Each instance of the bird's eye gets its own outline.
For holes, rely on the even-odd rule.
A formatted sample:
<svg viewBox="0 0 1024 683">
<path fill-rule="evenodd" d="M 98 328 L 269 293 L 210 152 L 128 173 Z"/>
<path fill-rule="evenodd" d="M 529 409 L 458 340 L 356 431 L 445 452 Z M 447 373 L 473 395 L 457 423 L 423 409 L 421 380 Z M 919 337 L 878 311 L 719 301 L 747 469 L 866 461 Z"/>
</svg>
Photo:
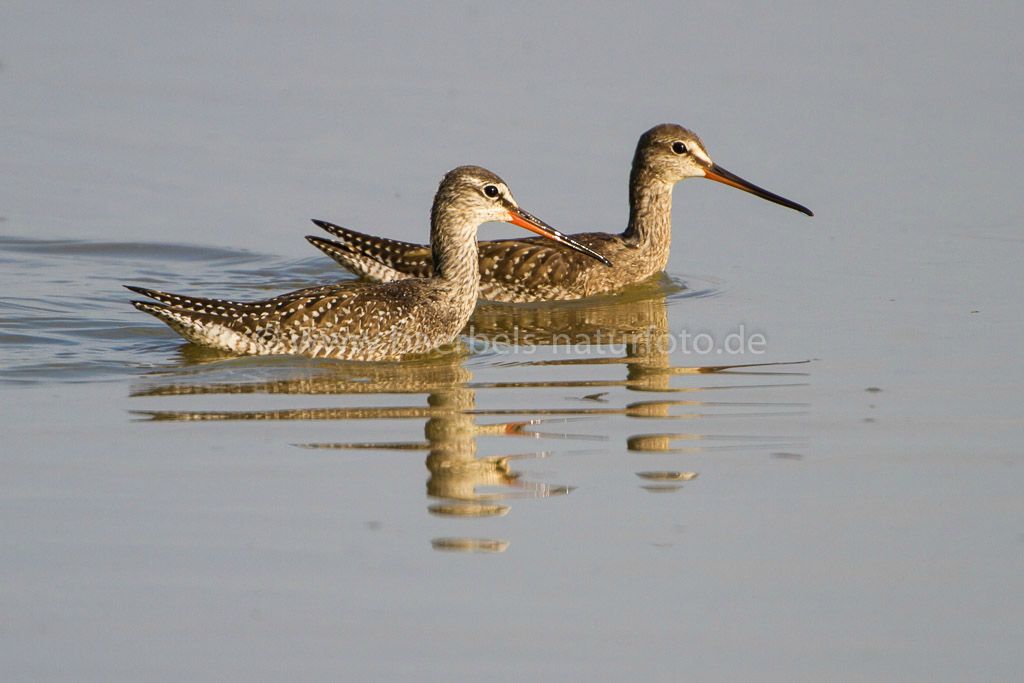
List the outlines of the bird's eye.
<svg viewBox="0 0 1024 683">
<path fill-rule="evenodd" d="M 688 152 L 686 145 L 679 141 L 677 141 L 672 144 L 672 150 L 677 154 L 682 155 Z"/>
<path fill-rule="evenodd" d="M 494 185 L 488 185 L 483 188 L 484 193 L 487 197 L 494 198 L 498 197 L 500 193 L 498 188 Z"/>
</svg>

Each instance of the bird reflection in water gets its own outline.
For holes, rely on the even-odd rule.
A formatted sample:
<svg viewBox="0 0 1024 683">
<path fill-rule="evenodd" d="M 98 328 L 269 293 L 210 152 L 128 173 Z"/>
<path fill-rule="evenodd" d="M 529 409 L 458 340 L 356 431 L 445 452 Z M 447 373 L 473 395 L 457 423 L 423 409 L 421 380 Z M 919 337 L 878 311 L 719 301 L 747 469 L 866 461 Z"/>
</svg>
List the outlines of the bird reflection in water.
<svg viewBox="0 0 1024 683">
<path fill-rule="evenodd" d="M 808 405 L 797 402 L 729 400 L 732 390 L 777 392 L 802 385 L 803 373 L 771 365 L 674 367 L 662 338 L 669 333 L 667 296 L 710 296 L 714 291 L 683 290 L 665 275 L 614 296 L 589 301 L 509 306 L 481 303 L 466 330 L 477 339 L 494 345 L 500 355 L 494 360 L 470 355 L 464 346 L 401 362 L 360 364 L 331 361 L 263 358 L 225 359 L 192 346 L 185 346 L 177 368 L 159 373 L 131 393 L 138 398 L 240 394 L 312 396 L 425 396 L 427 405 L 351 405 L 316 407 L 279 407 L 256 410 L 134 410 L 143 419 L 155 421 L 306 420 L 424 420 L 424 441 L 309 443 L 295 438 L 303 448 L 426 451 L 428 509 L 434 515 L 450 517 L 493 517 L 508 514 L 510 500 L 565 495 L 573 490 L 568 484 L 532 481 L 513 467 L 517 461 L 548 456 L 546 452 L 479 456 L 479 437 L 520 437 L 607 440 L 608 436 L 540 432 L 556 419 L 590 419 L 607 415 L 646 420 L 777 418 L 804 414 Z M 627 451 L 655 453 L 692 453 L 717 450 L 796 447 L 800 438 L 757 435 L 716 434 L 695 432 L 635 433 L 626 439 Z M 542 347 L 594 337 L 621 347 L 621 353 L 571 353 L 565 358 L 532 358 L 526 354 L 503 352 L 504 343 L 516 337 Z M 433 539 L 435 549 L 501 552 L 508 541 L 456 537 Z M 637 473 L 644 488 L 653 492 L 677 490 L 697 473 Z M 479 392 L 522 400 L 525 390 L 530 408 L 476 407 Z M 488 376 L 499 373 L 499 381 L 475 381 L 466 361 L 484 359 Z M 622 390 L 690 397 L 621 402 Z M 570 366 L 590 366 L 612 377 L 580 379 Z M 720 375 L 716 381 L 676 386 L 674 378 Z M 554 378 L 535 379 L 535 367 L 550 367 Z M 555 406 L 535 407 L 539 396 L 548 396 Z M 624 365 L 625 377 L 615 377 L 614 367 Z M 510 420 L 481 424 L 487 418 Z"/>
<path fill-rule="evenodd" d="M 423 419 L 425 441 L 375 442 L 297 443 L 302 448 L 349 450 L 357 449 L 426 451 L 427 494 L 435 502 L 427 509 L 434 515 L 452 517 L 490 517 L 508 514 L 507 501 L 518 498 L 545 498 L 569 493 L 573 487 L 528 480 L 511 466 L 514 461 L 548 456 L 547 452 L 478 456 L 478 436 L 574 438 L 572 434 L 545 434 L 536 430 L 544 420 L 532 419 L 478 425 L 471 372 L 465 367 L 466 353 L 457 351 L 402 363 L 356 364 L 303 364 L 309 376 L 257 382 L 217 382 L 158 384 L 134 389 L 134 397 L 228 394 L 323 395 L 426 395 L 426 406 L 390 406 L 299 408 L 235 411 L 135 411 L 154 421 L 306 420 Z M 503 552 L 508 546 L 507 540 L 455 537 L 432 539 L 434 549 L 448 551 Z M 232 375 L 253 370 L 247 362 L 244 368 L 230 368 L 230 362 L 212 370 Z M 291 361 L 286 369 L 294 372 L 298 366 Z M 263 369 L 275 370 L 273 362 Z M 578 435 L 579 439 L 593 439 L 587 435 Z"/>
<path fill-rule="evenodd" d="M 497 502 L 517 498 L 543 498 L 569 493 L 572 487 L 523 480 L 521 473 L 513 470 L 511 464 L 514 460 L 548 457 L 546 452 L 478 457 L 478 436 L 508 437 L 512 436 L 573 438 L 572 434 L 545 434 L 533 430 L 542 420 L 517 421 L 492 424 L 477 424 L 475 406 L 476 390 L 469 386 L 470 373 L 464 366 L 457 365 L 464 380 L 447 386 L 435 386 L 427 396 L 428 408 L 424 431 L 426 442 L 368 443 L 300 443 L 304 448 L 396 450 L 421 450 L 427 452 L 426 466 L 430 474 L 427 484 L 428 497 L 446 501 L 429 507 L 430 512 L 437 515 L 467 517 L 499 516 L 508 513 L 508 506 Z M 575 435 L 582 440 L 588 435 Z"/>
<path fill-rule="evenodd" d="M 512 306 L 479 302 L 468 329 L 478 337 L 503 345 L 511 341 L 546 346 L 585 346 L 586 340 L 597 340 L 608 349 L 618 347 L 621 351 L 609 355 L 586 353 L 579 357 L 518 361 L 504 365 L 522 367 L 625 366 L 624 380 L 519 381 L 491 383 L 489 387 L 577 387 L 582 389 L 619 387 L 636 392 L 703 394 L 699 400 L 658 400 L 630 402 L 621 408 L 593 408 L 565 411 L 560 414 L 619 415 L 638 418 L 693 419 L 709 417 L 769 417 L 800 414 L 808 407 L 806 403 L 773 401 L 751 402 L 708 400 L 708 393 L 736 390 L 775 390 L 804 386 L 804 382 L 791 380 L 808 375 L 794 368 L 810 361 L 684 366 L 671 364 L 668 300 L 714 297 L 719 291 L 711 287 L 691 288 L 664 273 L 610 296 L 561 303 Z M 627 438 L 627 449 L 636 452 L 691 453 L 798 445 L 802 440 L 791 437 L 689 433 L 636 434 Z M 765 384 L 673 386 L 673 377 L 711 375 L 770 378 Z M 604 404 L 609 403 L 609 391 L 584 394 L 578 400 Z M 683 441 L 690 442 L 685 447 L 676 444 Z"/>
</svg>

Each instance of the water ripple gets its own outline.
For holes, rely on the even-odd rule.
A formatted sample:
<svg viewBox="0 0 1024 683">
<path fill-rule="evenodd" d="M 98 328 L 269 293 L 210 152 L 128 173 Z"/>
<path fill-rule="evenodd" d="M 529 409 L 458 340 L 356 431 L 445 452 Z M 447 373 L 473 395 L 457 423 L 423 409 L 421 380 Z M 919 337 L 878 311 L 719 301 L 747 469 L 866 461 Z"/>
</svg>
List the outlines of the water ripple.
<svg viewBox="0 0 1024 683">
<path fill-rule="evenodd" d="M 580 457 L 615 454 L 639 461 L 625 485 L 653 492 L 680 492 L 702 485 L 694 469 L 671 465 L 664 459 L 714 453 L 789 453 L 806 445 L 792 425 L 811 408 L 801 397 L 810 377 L 810 366 L 774 363 L 691 366 L 653 342 L 668 334 L 670 308 L 723 293 L 722 283 L 714 278 L 665 274 L 611 296 L 568 302 L 509 305 L 481 302 L 458 344 L 421 357 L 392 363 L 357 363 L 289 357 L 238 357 L 189 344 L 130 307 L 122 283 L 148 284 L 217 297 L 251 298 L 349 276 L 322 257 L 289 261 L 252 252 L 185 245 L 40 240 L 0 237 L 0 372 L 2 383 L 95 382 L 130 379 L 131 418 L 153 430 L 172 422 L 197 431 L 260 423 L 292 451 L 312 455 L 391 451 L 417 455 L 427 469 L 427 515 L 458 518 L 500 518 L 513 512 L 513 503 L 570 495 L 577 486 L 529 464 L 558 455 Z M 503 552 L 507 540 L 455 535 L 430 539 L 436 551 Z M 506 451 L 508 440 L 587 445 L 590 449 Z M 310 439 L 311 424 L 338 427 L 336 440 Z"/>
</svg>

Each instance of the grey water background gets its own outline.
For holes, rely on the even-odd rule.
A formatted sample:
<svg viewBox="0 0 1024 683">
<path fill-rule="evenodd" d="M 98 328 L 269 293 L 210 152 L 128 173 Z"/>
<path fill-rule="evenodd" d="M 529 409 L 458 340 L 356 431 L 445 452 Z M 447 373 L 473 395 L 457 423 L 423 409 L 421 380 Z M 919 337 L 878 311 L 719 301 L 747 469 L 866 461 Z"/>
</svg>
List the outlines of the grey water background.
<svg viewBox="0 0 1024 683">
<path fill-rule="evenodd" d="M 1020 110 L 1024 97 L 1020 5 L 836 4 L 784 2 L 757 7 L 710 3 L 363 6 L 334 3 L 270 4 L 5 3 L 0 24 L 0 439 L 0 663 L 6 680 L 440 680 L 449 678 L 643 680 L 1013 680 L 1023 667 L 1024 547 L 1021 277 L 1023 257 Z M 405 240 L 424 241 L 432 192 L 444 171 L 463 162 L 484 165 L 505 177 L 522 205 L 563 230 L 622 229 L 628 166 L 638 134 L 664 120 L 691 126 L 722 166 L 814 209 L 813 220 L 718 185 L 690 179 L 676 188 L 671 276 L 691 288 L 662 300 L 669 330 L 724 335 L 740 327 L 765 334 L 768 352 L 725 361 L 814 361 L 758 374 L 678 375 L 653 386 L 612 352 L 545 348 L 531 354 L 477 341 L 455 360 L 398 371 L 339 370 L 337 364 L 258 359 L 201 362 L 168 329 L 129 307 L 121 283 L 252 299 L 343 275 L 303 241 L 314 217 Z M 440 513 L 422 450 L 382 447 L 424 442 L 427 404 L 448 400 L 470 402 L 480 425 L 546 419 L 479 435 L 479 456 L 525 453 L 501 515 L 459 518 Z M 574 326 L 624 314 L 610 302 L 568 308 Z M 651 471 L 696 472 L 683 484 L 652 483 L 636 475 Z M 664 363 L 675 368 L 724 362 L 675 350 Z M 487 225 L 486 236 L 514 235 L 510 226 Z M 297 448 L 334 441 L 369 448 Z"/>
</svg>

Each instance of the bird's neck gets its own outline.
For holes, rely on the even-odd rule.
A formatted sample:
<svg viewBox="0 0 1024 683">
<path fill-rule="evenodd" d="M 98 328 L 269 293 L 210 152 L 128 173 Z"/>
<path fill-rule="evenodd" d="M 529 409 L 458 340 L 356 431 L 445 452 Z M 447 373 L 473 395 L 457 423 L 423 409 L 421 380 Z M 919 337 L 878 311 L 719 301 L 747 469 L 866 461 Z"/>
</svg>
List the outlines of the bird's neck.
<svg viewBox="0 0 1024 683">
<path fill-rule="evenodd" d="M 643 168 L 633 167 L 630 178 L 630 207 L 629 222 L 623 236 L 626 241 L 649 252 L 661 262 L 658 269 L 662 269 L 667 262 L 671 239 L 671 216 L 673 184 L 657 178 Z"/>
<path fill-rule="evenodd" d="M 479 264 L 476 231 L 477 226 L 439 215 L 432 223 L 431 234 L 431 243 L 433 267 L 433 276 L 451 285 L 457 294 L 475 302 L 479 288 Z"/>
</svg>

